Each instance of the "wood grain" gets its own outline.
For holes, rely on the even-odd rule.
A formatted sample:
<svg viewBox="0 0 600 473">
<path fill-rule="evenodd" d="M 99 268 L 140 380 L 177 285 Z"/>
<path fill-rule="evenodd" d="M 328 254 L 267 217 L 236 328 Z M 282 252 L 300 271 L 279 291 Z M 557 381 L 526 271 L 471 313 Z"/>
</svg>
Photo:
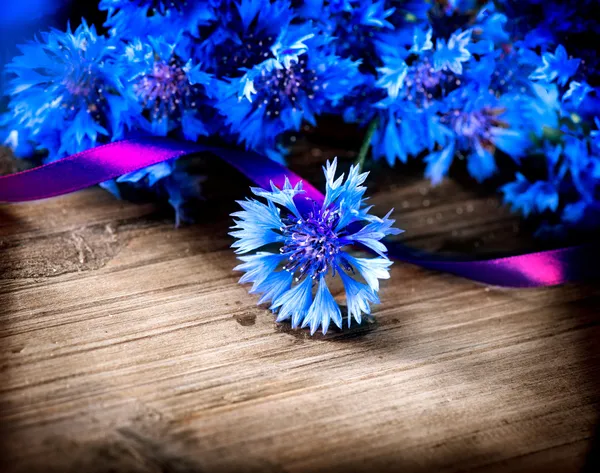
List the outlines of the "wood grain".
<svg viewBox="0 0 600 473">
<path fill-rule="evenodd" d="M 273 316 L 238 284 L 227 230 L 234 199 L 245 195 L 245 180 L 214 164 L 206 186 L 210 199 L 199 208 L 204 222 L 175 230 L 168 213 L 152 204 L 116 201 L 98 188 L 43 202 L 0 207 L 0 472 L 318 472 L 322 471 L 483 472 L 558 472 L 597 471 L 597 426 L 599 394 L 600 287 L 594 283 L 535 290 L 503 290 L 401 264 L 394 265 L 391 280 L 382 284 L 382 304 L 375 309 L 376 323 L 313 338 L 274 323 Z M 518 221 L 491 196 L 448 182 L 435 188 L 401 170 L 378 169 L 370 176 L 376 210 L 396 206 L 399 226 L 407 230 L 404 240 L 418 248 L 489 253 L 532 247 L 532 241 L 519 231 Z M 352 156 L 334 148 L 324 150 L 308 147 L 296 168 L 319 183 L 317 164 L 335 153 L 347 162 Z M 224 178 L 231 182 L 227 188 L 209 183 Z"/>
</svg>

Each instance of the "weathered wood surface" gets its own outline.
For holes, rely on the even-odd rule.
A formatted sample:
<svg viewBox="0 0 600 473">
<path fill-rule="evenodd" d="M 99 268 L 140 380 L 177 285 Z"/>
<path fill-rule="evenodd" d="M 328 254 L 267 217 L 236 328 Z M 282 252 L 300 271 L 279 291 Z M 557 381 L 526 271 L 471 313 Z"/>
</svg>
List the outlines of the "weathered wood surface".
<svg viewBox="0 0 600 473">
<path fill-rule="evenodd" d="M 217 164 L 207 184 L 211 199 L 200 208 L 204 222 L 175 230 L 168 215 L 151 204 L 121 203 L 97 188 L 49 201 L 0 207 L 0 472 L 318 472 L 322 471 L 483 472 L 557 472 L 598 471 L 594 451 L 600 384 L 600 287 L 593 283 L 538 290 L 503 290 L 401 264 L 394 265 L 391 280 L 382 284 L 382 304 L 375 309 L 376 324 L 314 338 L 275 324 L 272 315 L 239 285 L 227 233 L 234 199 L 245 195 L 245 181 Z M 407 230 L 403 238 L 412 245 L 428 249 L 492 251 L 532 246 L 518 231 L 517 221 L 490 196 L 477 195 L 449 182 L 435 189 L 398 171 L 377 171 L 372 178 L 376 210 L 396 206 L 399 226 Z M 298 171 L 306 173 L 325 157 L 315 149 Z M 220 178 L 231 180 L 227 187 L 210 186 Z"/>
</svg>

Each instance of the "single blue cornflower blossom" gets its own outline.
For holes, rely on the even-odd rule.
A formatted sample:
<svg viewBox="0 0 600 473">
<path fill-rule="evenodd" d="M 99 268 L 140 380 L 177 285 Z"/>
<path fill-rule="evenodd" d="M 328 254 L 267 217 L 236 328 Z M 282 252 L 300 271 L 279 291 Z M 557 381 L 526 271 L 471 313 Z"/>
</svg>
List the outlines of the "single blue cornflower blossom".
<svg viewBox="0 0 600 473">
<path fill-rule="evenodd" d="M 287 179 L 282 189 L 272 186 L 271 191 L 255 188 L 251 190 L 255 195 L 264 199 L 266 203 L 253 199 L 239 202 L 243 210 L 233 214 L 236 220 L 231 235 L 238 239 L 232 246 L 243 263 L 234 269 L 245 272 L 239 282 L 254 284 L 249 292 L 261 294 L 260 303 L 271 302 L 270 309 L 277 314 L 277 321 L 291 320 L 292 328 L 309 327 L 312 335 L 320 328 L 325 335 L 332 321 L 337 327 L 342 328 L 342 311 L 329 289 L 328 281 L 339 275 L 345 291 L 348 327 L 353 320 L 361 324 L 363 315 L 370 316 L 372 303 L 378 303 L 379 279 L 388 279 L 391 262 L 386 256 L 386 247 L 381 241 L 385 236 L 399 234 L 388 214 L 382 219 L 369 214 L 370 207 L 366 207 L 364 195 L 366 189 L 363 185 L 368 173 L 360 173 L 357 165 L 351 168 L 345 182 L 343 175 L 335 179 L 337 160 L 332 164 L 328 162 L 324 170 L 327 182 L 324 202 L 315 202 L 303 196 L 302 181 L 293 187 Z M 359 245 L 371 249 L 378 257 L 368 258 L 351 255 L 347 251 L 351 245 Z M 277 253 L 269 249 L 273 245 L 279 248 Z"/>
<path fill-rule="evenodd" d="M 315 125 L 317 116 L 334 110 L 360 83 L 357 62 L 337 57 L 325 39 L 320 36 L 307 35 L 294 43 L 295 47 L 280 50 L 275 48 L 275 57 L 266 60 L 251 69 L 241 78 L 231 80 L 222 87 L 221 98 L 217 103 L 217 107 L 226 120 L 231 130 L 247 147 L 267 154 L 273 159 L 280 160 L 283 153 L 280 142 L 282 135 L 287 132 L 299 131 L 303 122 Z"/>
<path fill-rule="evenodd" d="M 193 64 L 191 60 L 184 61 L 178 53 L 177 41 L 167 41 L 165 37 L 156 38 L 148 36 L 143 39 L 135 39 L 124 45 L 120 58 L 123 72 L 124 93 L 127 103 L 128 117 L 135 126 L 135 131 L 158 136 L 167 136 L 194 141 L 199 137 L 211 134 L 218 128 L 220 122 L 212 105 L 212 77 L 201 70 L 199 64 Z M 200 194 L 199 177 L 190 174 L 174 163 L 162 163 L 119 177 L 115 182 L 141 188 L 149 188 L 159 195 L 165 194 L 175 211 L 176 225 L 189 220 L 185 211 L 185 202 L 201 198 Z M 114 184 L 107 188 L 115 193 L 116 188 Z"/>
<path fill-rule="evenodd" d="M 121 57 L 123 67 L 127 72 L 125 83 L 128 102 L 132 109 L 139 108 L 138 119 L 139 126 L 154 135 L 163 136 L 170 134 L 194 141 L 199 137 L 210 134 L 210 124 L 214 125 L 216 112 L 212 106 L 212 77 L 200 69 L 200 65 L 184 59 L 177 53 L 177 43 L 168 41 L 164 38 L 148 37 L 144 40 L 136 39 L 127 45 Z"/>
<path fill-rule="evenodd" d="M 535 213 L 540 214 L 547 211 L 557 212 L 560 201 L 560 189 L 569 167 L 563 157 L 563 146 L 553 146 L 546 142 L 542 153 L 546 166 L 546 175 L 544 179 L 531 181 L 520 172 L 516 173 L 516 180 L 506 184 L 500 188 L 504 195 L 504 201 L 511 206 L 514 210 L 519 211 L 526 217 Z"/>
<path fill-rule="evenodd" d="M 207 25 L 199 27 L 193 34 L 188 35 L 187 50 L 190 57 L 203 64 L 205 70 L 213 74 L 218 78 L 225 77 L 230 78 L 243 76 L 245 71 L 275 56 L 275 48 L 289 48 L 299 38 L 294 33 L 302 27 L 290 26 L 294 20 L 298 24 L 298 19 L 288 0 L 271 1 L 267 0 L 221 0 L 214 2 L 214 18 Z"/>
<path fill-rule="evenodd" d="M 559 201 L 559 195 L 558 190 L 553 183 L 546 181 L 539 181 L 531 182 L 520 173 L 516 173 L 516 180 L 503 186 L 501 189 L 504 195 L 504 201 L 511 206 L 514 210 L 522 213 L 526 217 L 533 213 L 541 213 L 549 210 L 554 212 L 558 209 Z"/>
<path fill-rule="evenodd" d="M 84 21 L 74 32 L 68 27 L 66 33 L 55 29 L 41 34 L 39 39 L 20 46 L 21 56 L 17 56 L 7 68 L 10 78 L 9 87 L 10 99 L 7 119 L 19 135 L 32 141 L 38 148 L 48 151 L 48 159 L 52 160 L 90 148 L 97 144 L 120 138 L 129 123 L 121 114 L 126 108 L 121 93 L 120 71 L 115 56 L 115 41 L 97 35 L 95 28 Z"/>
<path fill-rule="evenodd" d="M 558 229 L 575 228 L 588 229 L 597 228 L 598 217 L 600 216 L 600 203 L 597 197 L 600 189 L 600 159 L 595 148 L 593 132 L 588 135 L 577 129 L 564 128 L 560 144 L 553 144 L 547 141 L 534 153 L 538 161 L 546 164 L 545 173 L 534 178 L 528 178 L 519 172 L 516 176 L 516 180 L 501 187 L 505 202 L 525 216 L 534 215 L 549 217 L 553 223 L 545 223 L 540 229 L 540 233 Z"/>
<path fill-rule="evenodd" d="M 440 110 L 440 124 L 450 131 L 446 134 L 447 140 L 442 150 L 429 154 L 425 159 L 427 164 L 426 175 L 437 185 L 447 173 L 457 151 L 467 158 L 467 169 L 472 177 L 481 182 L 495 174 L 497 170 L 494 154 L 498 148 L 517 162 L 525 155 L 531 144 L 528 125 L 513 108 L 518 107 L 520 101 L 528 100 L 517 95 L 504 95 L 498 98 L 492 92 L 478 93 L 468 88 L 458 89 L 448 96 L 444 108 Z"/>
<path fill-rule="evenodd" d="M 473 58 L 467 47 L 471 40 L 471 30 L 454 32 L 447 42 L 443 39 L 437 39 L 435 48 L 432 40 L 433 32 L 431 28 L 424 30 L 420 28 L 415 28 L 410 38 L 410 42 L 402 44 L 408 37 L 405 32 L 399 35 L 387 37 L 386 41 L 378 43 L 383 66 L 378 68 L 379 78 L 377 85 L 387 90 L 390 99 L 385 103 L 392 104 L 397 99 L 409 101 L 426 108 L 431 102 L 454 89 L 461 84 L 460 76 L 463 72 L 463 64 Z"/>
</svg>

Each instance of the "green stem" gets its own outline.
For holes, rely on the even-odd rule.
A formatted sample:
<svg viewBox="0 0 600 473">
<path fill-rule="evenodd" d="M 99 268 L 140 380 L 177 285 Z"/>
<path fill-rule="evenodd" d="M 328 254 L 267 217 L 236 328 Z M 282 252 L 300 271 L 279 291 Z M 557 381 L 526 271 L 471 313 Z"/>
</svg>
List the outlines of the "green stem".
<svg viewBox="0 0 600 473">
<path fill-rule="evenodd" d="M 362 144 L 357 158 L 355 162 L 355 165 L 359 166 L 359 170 L 362 171 L 369 150 L 371 146 L 372 139 L 377 127 L 378 123 L 377 117 L 369 123 L 365 136 L 364 140 Z"/>
</svg>

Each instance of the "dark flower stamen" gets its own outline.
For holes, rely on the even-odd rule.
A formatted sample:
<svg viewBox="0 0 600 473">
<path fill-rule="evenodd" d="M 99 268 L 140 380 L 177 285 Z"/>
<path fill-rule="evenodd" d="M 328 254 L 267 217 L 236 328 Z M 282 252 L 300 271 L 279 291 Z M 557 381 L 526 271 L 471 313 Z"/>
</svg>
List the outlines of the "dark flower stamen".
<svg viewBox="0 0 600 473">
<path fill-rule="evenodd" d="M 193 101 L 195 87 L 190 84 L 180 59 L 174 57 L 168 62 L 156 62 L 151 72 L 145 75 L 134 85 L 134 89 L 145 107 L 151 108 L 150 115 L 153 120 L 160 121 L 175 114 L 174 119 L 179 120 L 181 118 L 177 112 L 188 106 L 194 106 Z"/>
<path fill-rule="evenodd" d="M 340 218 L 340 211 L 328 209 L 323 210 L 315 205 L 313 210 L 306 218 L 294 220 L 288 219 L 283 222 L 287 224 L 283 229 L 283 233 L 287 238 L 287 244 L 280 249 L 282 253 L 289 254 L 288 263 L 284 266 L 285 270 L 293 273 L 298 272 L 297 281 L 307 276 L 314 279 L 318 276 L 325 273 L 330 269 L 335 275 L 335 261 L 342 245 L 339 239 L 340 235 L 335 230 Z"/>
</svg>

